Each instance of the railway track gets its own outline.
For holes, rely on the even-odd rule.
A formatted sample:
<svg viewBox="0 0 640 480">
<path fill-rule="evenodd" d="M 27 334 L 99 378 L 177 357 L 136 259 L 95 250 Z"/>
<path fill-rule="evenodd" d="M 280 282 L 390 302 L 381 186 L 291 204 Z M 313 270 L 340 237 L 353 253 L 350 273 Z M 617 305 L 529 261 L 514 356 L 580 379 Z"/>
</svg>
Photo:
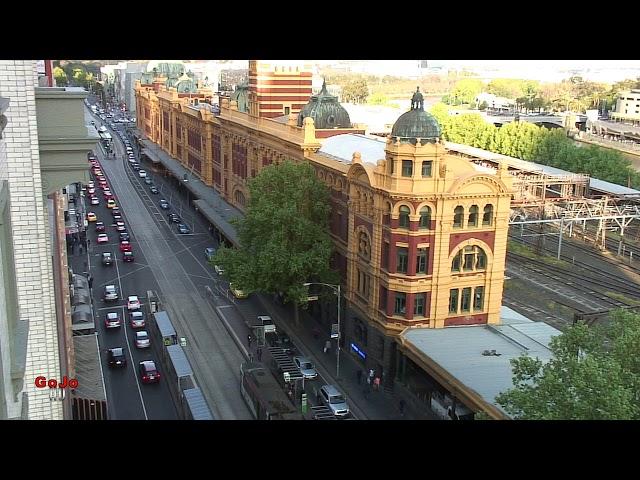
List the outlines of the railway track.
<svg viewBox="0 0 640 480">
<path fill-rule="evenodd" d="M 550 279 L 558 283 L 569 287 L 574 290 L 588 295 L 589 298 L 595 299 L 606 307 L 612 308 L 630 306 L 631 304 L 614 298 L 596 289 L 603 289 L 625 295 L 632 295 L 640 299 L 640 288 L 621 285 L 619 280 L 610 275 L 601 274 L 601 279 L 590 278 L 577 272 L 574 273 L 562 268 L 550 265 L 541 260 L 533 259 L 510 251 L 507 255 L 507 265 L 517 265 L 525 269 L 533 272 L 542 277 Z"/>
</svg>

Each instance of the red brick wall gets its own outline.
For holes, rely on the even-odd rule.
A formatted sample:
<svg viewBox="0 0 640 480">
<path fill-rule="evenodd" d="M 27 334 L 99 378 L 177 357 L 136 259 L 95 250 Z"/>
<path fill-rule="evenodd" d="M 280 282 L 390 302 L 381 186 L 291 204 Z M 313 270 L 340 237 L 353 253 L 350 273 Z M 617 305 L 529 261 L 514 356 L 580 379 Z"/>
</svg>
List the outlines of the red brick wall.
<svg viewBox="0 0 640 480">
<path fill-rule="evenodd" d="M 488 232 L 474 232 L 454 233 L 450 235 L 449 255 L 455 250 L 456 250 L 458 245 L 463 242 L 469 239 L 477 239 L 481 240 L 487 244 L 493 253 L 495 237 L 495 231 L 490 231 Z"/>
<path fill-rule="evenodd" d="M 444 325 L 447 326 L 466 325 L 485 324 L 487 323 L 488 313 L 482 313 L 484 314 L 469 315 L 454 317 L 445 319 Z"/>
</svg>

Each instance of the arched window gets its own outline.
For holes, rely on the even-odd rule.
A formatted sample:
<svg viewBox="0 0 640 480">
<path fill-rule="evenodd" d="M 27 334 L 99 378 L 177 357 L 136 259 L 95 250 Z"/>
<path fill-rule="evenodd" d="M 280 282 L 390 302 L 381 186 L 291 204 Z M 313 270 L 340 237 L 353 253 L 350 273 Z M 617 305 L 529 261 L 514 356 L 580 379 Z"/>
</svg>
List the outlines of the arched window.
<svg viewBox="0 0 640 480">
<path fill-rule="evenodd" d="M 474 227 L 478 225 L 478 215 L 479 209 L 477 205 L 472 205 L 469 210 L 468 221 L 467 225 L 470 226 L 474 226 Z"/>
<path fill-rule="evenodd" d="M 235 199 L 236 203 L 242 206 L 245 206 L 245 198 L 243 194 L 240 190 L 236 190 L 235 195 Z"/>
<path fill-rule="evenodd" d="M 383 221 L 384 225 L 389 225 L 391 216 L 392 207 L 391 203 L 387 201 L 386 203 L 385 201 L 385 211 L 383 217 Z"/>
<path fill-rule="evenodd" d="M 463 272 L 482 271 L 487 269 L 487 259 L 486 254 L 480 246 L 467 246 L 461 249 L 455 256 L 452 261 L 451 272 L 456 273 Z"/>
<path fill-rule="evenodd" d="M 456 228 L 462 228 L 463 225 L 464 209 L 462 206 L 457 206 L 454 211 L 454 218 L 453 227 Z"/>
<path fill-rule="evenodd" d="M 424 206 L 420 211 L 420 223 L 419 225 L 421 229 L 427 229 L 430 227 L 431 215 L 431 208 L 427 206 Z"/>
<path fill-rule="evenodd" d="M 484 212 L 483 216 L 482 225 L 492 225 L 493 210 L 493 206 L 491 204 L 487 204 L 484 208 Z"/>
<path fill-rule="evenodd" d="M 405 228 L 409 228 L 409 217 L 410 211 L 409 207 L 405 206 L 401 206 L 399 209 L 399 226 Z"/>
</svg>

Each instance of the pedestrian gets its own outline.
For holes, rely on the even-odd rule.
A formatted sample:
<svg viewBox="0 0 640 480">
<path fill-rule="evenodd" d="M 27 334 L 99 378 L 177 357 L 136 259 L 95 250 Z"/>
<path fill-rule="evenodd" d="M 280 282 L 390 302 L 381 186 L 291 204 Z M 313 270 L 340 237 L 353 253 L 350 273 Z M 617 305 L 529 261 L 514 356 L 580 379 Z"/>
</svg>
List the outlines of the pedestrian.
<svg viewBox="0 0 640 480">
<path fill-rule="evenodd" d="M 362 378 L 363 373 L 361 369 L 358 369 L 356 372 L 357 382 L 359 386 L 361 384 Z"/>
<path fill-rule="evenodd" d="M 247 337 L 247 339 L 249 350 L 251 347 L 251 346 L 253 339 L 252 335 L 249 333 Z"/>
<path fill-rule="evenodd" d="M 331 346 L 331 341 L 329 340 L 328 339 L 325 343 L 323 350 L 325 354 L 330 350 Z"/>
<path fill-rule="evenodd" d="M 90 289 L 92 289 L 93 281 L 93 277 L 90 275 L 89 274 L 88 280 L 88 284 Z"/>
<path fill-rule="evenodd" d="M 375 372 L 374 369 L 370 369 L 369 371 L 368 378 L 368 382 L 366 382 L 370 385 L 372 383 L 375 376 Z"/>
<path fill-rule="evenodd" d="M 379 391 L 380 381 L 380 377 L 378 376 L 376 376 L 373 381 L 374 390 L 377 391 Z"/>
<path fill-rule="evenodd" d="M 261 348 L 257 348 L 257 353 L 256 351 L 258 361 L 261 361 L 262 351 L 262 349 Z"/>
<path fill-rule="evenodd" d="M 90 246 L 91 242 L 89 238 L 87 238 L 87 248 Z"/>
<path fill-rule="evenodd" d="M 405 407 L 405 403 L 403 399 L 400 399 L 399 403 L 399 407 L 400 415 L 403 416 L 404 416 Z"/>
</svg>

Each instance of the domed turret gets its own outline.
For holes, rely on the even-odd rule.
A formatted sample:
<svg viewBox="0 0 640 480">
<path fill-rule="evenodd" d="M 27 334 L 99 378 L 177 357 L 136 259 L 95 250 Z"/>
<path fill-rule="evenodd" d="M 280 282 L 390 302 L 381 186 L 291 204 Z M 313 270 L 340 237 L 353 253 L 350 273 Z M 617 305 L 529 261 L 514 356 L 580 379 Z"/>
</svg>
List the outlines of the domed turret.
<svg viewBox="0 0 640 480">
<path fill-rule="evenodd" d="M 238 85 L 236 89 L 230 97 L 230 101 L 236 101 L 237 105 L 238 111 L 243 112 L 248 112 L 249 108 L 248 93 L 249 87 L 246 83 L 242 85 Z"/>
<path fill-rule="evenodd" d="M 419 137 L 422 143 L 427 142 L 435 143 L 441 134 L 440 126 L 436 119 L 430 114 L 424 111 L 423 106 L 423 97 L 418 87 L 411 100 L 411 110 L 400 116 L 393 126 L 391 134 L 392 137 L 399 137 L 401 143 L 409 143 L 416 144 Z"/>
<path fill-rule="evenodd" d="M 304 118 L 309 117 L 313 118 L 316 129 L 348 128 L 352 128 L 351 122 L 348 112 L 342 107 L 338 101 L 338 97 L 329 94 L 326 88 L 326 82 L 323 82 L 322 90 L 317 95 L 313 95 L 308 102 L 298 114 L 298 126 L 302 128 Z"/>
</svg>

